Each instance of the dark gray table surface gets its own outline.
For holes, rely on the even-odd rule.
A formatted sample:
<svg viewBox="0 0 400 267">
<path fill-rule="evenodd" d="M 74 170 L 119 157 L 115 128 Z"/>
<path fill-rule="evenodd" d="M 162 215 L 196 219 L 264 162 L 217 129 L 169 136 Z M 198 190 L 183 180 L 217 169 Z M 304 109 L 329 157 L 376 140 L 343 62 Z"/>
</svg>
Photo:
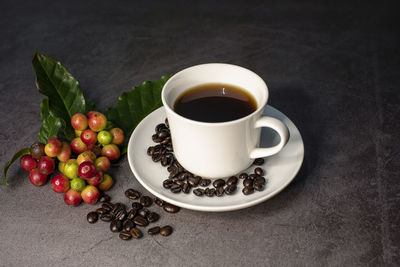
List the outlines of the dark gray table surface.
<svg viewBox="0 0 400 267">
<path fill-rule="evenodd" d="M 399 35 L 395 26 L 398 7 L 389 3 L 359 1 L 338 3 L 287 1 L 232 1 L 228 3 L 200 1 L 13 1 L 0 2 L 0 130 L 0 160 L 1 166 L 19 149 L 36 141 L 41 121 L 39 107 L 42 96 L 36 91 L 31 63 L 35 48 L 60 60 L 80 82 L 85 95 L 94 100 L 100 110 L 114 104 L 121 93 L 145 80 L 154 80 L 165 74 L 171 74 L 191 65 L 210 62 L 226 62 L 250 68 L 264 78 L 270 89 L 270 104 L 285 113 L 298 126 L 305 143 L 305 159 L 302 169 L 293 182 L 277 196 L 261 204 L 244 210 L 222 213 L 208 213 L 185 210 L 173 215 L 162 213 L 160 224 L 171 224 L 176 231 L 168 238 L 158 236 L 123 242 L 103 223 L 87 224 L 86 213 L 94 208 L 86 204 L 75 208 L 64 205 L 61 195 L 53 193 L 49 184 L 39 188 L 32 186 L 26 173 L 15 164 L 9 171 L 9 187 L 0 186 L 0 266 L 38 266 L 42 265 L 91 266 L 113 265 L 126 266 L 394 266 L 400 266 L 400 176 Z M 144 191 L 131 172 L 125 159 L 119 168 L 111 170 L 117 182 L 110 193 L 114 200 L 128 203 L 123 195 L 125 189 L 133 187 Z"/>
</svg>

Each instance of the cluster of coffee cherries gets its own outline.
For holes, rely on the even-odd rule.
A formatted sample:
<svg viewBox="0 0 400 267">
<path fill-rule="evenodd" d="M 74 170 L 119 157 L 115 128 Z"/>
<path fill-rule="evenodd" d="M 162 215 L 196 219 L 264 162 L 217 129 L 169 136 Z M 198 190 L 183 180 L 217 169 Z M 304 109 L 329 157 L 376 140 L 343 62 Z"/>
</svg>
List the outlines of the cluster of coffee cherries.
<svg viewBox="0 0 400 267">
<path fill-rule="evenodd" d="M 36 186 L 42 186 L 47 182 L 48 176 L 54 172 L 57 163 L 60 174 L 54 176 L 51 181 L 52 188 L 55 192 L 64 194 L 64 202 L 69 205 L 76 206 L 80 204 L 82 200 L 89 204 L 95 204 L 100 196 L 100 191 L 107 191 L 113 184 L 113 178 L 106 172 L 110 169 L 111 163 L 119 159 L 120 155 L 119 145 L 122 145 L 124 141 L 124 134 L 122 130 L 118 128 L 113 128 L 109 130 L 105 130 L 107 125 L 107 119 L 102 113 L 95 111 L 91 111 L 87 114 L 78 113 L 72 116 L 71 121 L 71 125 L 75 130 L 76 138 L 69 143 L 61 141 L 54 137 L 50 138 L 45 145 L 39 142 L 33 144 L 30 148 L 30 153 L 21 157 L 20 164 L 23 169 L 29 172 L 29 177 L 32 184 Z"/>
</svg>

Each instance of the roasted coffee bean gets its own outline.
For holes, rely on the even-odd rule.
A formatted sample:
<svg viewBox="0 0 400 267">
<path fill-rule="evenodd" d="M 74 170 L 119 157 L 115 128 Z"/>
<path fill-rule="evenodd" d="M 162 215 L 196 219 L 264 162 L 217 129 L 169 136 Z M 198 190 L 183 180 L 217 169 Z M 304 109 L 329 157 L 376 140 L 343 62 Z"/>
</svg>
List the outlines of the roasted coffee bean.
<svg viewBox="0 0 400 267">
<path fill-rule="evenodd" d="M 165 226 L 161 228 L 160 229 L 160 234 L 163 236 L 169 236 L 172 232 L 173 230 L 171 226 Z"/>
<path fill-rule="evenodd" d="M 137 209 L 132 208 L 128 213 L 127 218 L 128 220 L 132 220 L 136 215 L 138 211 Z"/>
<path fill-rule="evenodd" d="M 259 176 L 255 178 L 254 183 L 255 184 L 265 185 L 266 181 L 264 177 L 260 176 Z"/>
<path fill-rule="evenodd" d="M 140 204 L 144 207 L 148 207 L 152 205 L 153 201 L 151 197 L 147 196 L 142 196 L 140 199 Z"/>
<path fill-rule="evenodd" d="M 254 190 L 259 191 L 263 191 L 264 187 L 264 185 L 262 184 L 254 184 L 253 188 L 254 186 Z"/>
<path fill-rule="evenodd" d="M 258 158 L 254 160 L 253 164 L 255 165 L 259 165 L 259 166 L 264 164 L 264 159 L 262 158 Z"/>
<path fill-rule="evenodd" d="M 97 210 L 96 208 L 96 213 L 100 215 L 103 214 L 110 212 L 103 208 L 98 208 Z"/>
<path fill-rule="evenodd" d="M 168 166 L 167 169 L 168 172 L 172 172 L 175 168 L 172 164 L 171 166 Z"/>
<path fill-rule="evenodd" d="M 121 210 L 126 210 L 126 208 L 125 204 L 121 203 L 116 203 L 111 211 L 111 213 L 115 215 Z"/>
<path fill-rule="evenodd" d="M 141 194 L 137 190 L 131 189 L 127 189 L 125 192 L 125 196 L 130 199 L 133 200 L 135 200 L 139 198 Z"/>
<path fill-rule="evenodd" d="M 239 179 L 244 179 L 248 177 L 248 174 L 246 173 L 242 173 L 239 175 Z"/>
<path fill-rule="evenodd" d="M 138 214 L 146 218 L 147 216 L 150 212 L 148 209 L 144 208 L 140 210 L 139 209 Z"/>
<path fill-rule="evenodd" d="M 196 187 L 198 186 L 201 179 L 201 177 L 197 176 L 193 176 L 195 177 L 189 177 L 187 181 L 192 187 Z"/>
<path fill-rule="evenodd" d="M 166 151 L 169 152 L 173 152 L 173 147 L 171 143 L 168 143 L 165 147 Z"/>
<path fill-rule="evenodd" d="M 96 222 L 97 222 L 98 218 L 98 214 L 97 213 L 92 211 L 93 212 L 89 212 L 87 215 L 87 221 L 92 224 Z"/>
<path fill-rule="evenodd" d="M 112 199 L 111 198 L 109 195 L 105 194 L 104 194 L 100 197 L 99 202 L 101 203 L 108 202 Z"/>
<path fill-rule="evenodd" d="M 254 173 L 257 175 L 262 176 L 264 173 L 263 169 L 259 167 L 257 167 L 256 169 L 255 167 Z"/>
<path fill-rule="evenodd" d="M 209 179 L 201 179 L 199 183 L 200 186 L 205 187 L 209 186 L 211 184 L 211 180 Z"/>
<path fill-rule="evenodd" d="M 176 184 L 172 185 L 170 189 L 172 193 L 177 193 L 181 192 L 181 188 L 182 189 L 180 185 Z"/>
<path fill-rule="evenodd" d="M 159 214 L 158 214 L 154 212 L 150 212 L 146 217 L 146 218 L 150 223 L 158 221 L 160 217 Z"/>
<path fill-rule="evenodd" d="M 190 193 L 191 187 L 188 183 L 185 183 L 182 188 L 182 192 L 186 194 Z"/>
<path fill-rule="evenodd" d="M 224 195 L 224 188 L 225 187 L 221 186 L 217 188 L 215 193 L 216 195 L 216 196 L 220 197 Z"/>
<path fill-rule="evenodd" d="M 153 154 L 152 158 L 153 162 L 157 162 L 161 161 L 161 160 L 163 156 L 161 153 L 159 154 Z"/>
<path fill-rule="evenodd" d="M 164 201 L 158 198 L 154 198 L 154 202 L 157 206 L 162 207 L 164 205 Z"/>
<path fill-rule="evenodd" d="M 169 137 L 165 138 L 162 142 L 161 140 L 160 144 L 165 145 L 166 145 L 171 142 L 171 137 Z"/>
<path fill-rule="evenodd" d="M 167 124 L 162 123 L 158 124 L 155 128 L 155 132 L 158 132 L 163 129 L 168 129 L 166 125 Z"/>
<path fill-rule="evenodd" d="M 252 180 L 256 178 L 258 176 L 255 174 L 251 174 L 247 177 Z"/>
<path fill-rule="evenodd" d="M 154 154 L 155 150 L 156 149 L 152 146 L 151 146 L 149 147 L 148 147 L 147 151 L 147 155 L 152 156 Z"/>
<path fill-rule="evenodd" d="M 110 222 L 112 221 L 114 217 L 113 215 L 108 213 L 109 214 L 104 214 L 100 215 L 100 220 L 101 220 L 105 222 Z"/>
<path fill-rule="evenodd" d="M 171 179 L 172 178 L 176 178 L 179 173 L 178 169 L 176 169 L 171 172 L 170 173 L 168 178 Z"/>
<path fill-rule="evenodd" d="M 216 189 L 214 188 L 206 188 L 205 191 L 205 195 L 209 197 L 213 197 L 215 195 Z"/>
<path fill-rule="evenodd" d="M 237 184 L 238 180 L 239 179 L 235 176 L 231 176 L 227 181 L 226 184 L 229 185 Z"/>
<path fill-rule="evenodd" d="M 196 196 L 203 196 L 204 192 L 204 189 L 198 188 L 196 189 L 194 189 L 193 192 Z"/>
<path fill-rule="evenodd" d="M 163 147 L 162 146 L 158 144 L 159 145 L 154 146 L 154 152 L 156 153 L 160 153 L 162 151 Z"/>
<path fill-rule="evenodd" d="M 176 180 L 175 182 L 174 180 L 174 184 L 178 185 L 182 188 L 184 186 L 185 182 L 183 181 Z"/>
<path fill-rule="evenodd" d="M 173 184 L 173 180 L 171 179 L 167 179 L 163 181 L 163 187 L 167 189 L 170 189 Z"/>
<path fill-rule="evenodd" d="M 162 141 L 163 140 L 159 138 L 157 134 L 153 134 L 152 137 L 153 142 L 158 143 Z"/>
<path fill-rule="evenodd" d="M 104 202 L 102 205 L 102 208 L 106 210 L 107 211 L 111 211 L 113 209 L 114 205 L 112 203 L 108 202 Z"/>
<path fill-rule="evenodd" d="M 123 240 L 130 240 L 132 237 L 131 233 L 128 231 L 123 231 L 119 234 L 119 238 Z"/>
<path fill-rule="evenodd" d="M 253 180 L 249 178 L 247 178 L 243 180 L 243 184 L 245 187 L 248 186 L 252 186 L 253 184 Z"/>
<path fill-rule="evenodd" d="M 146 218 L 140 215 L 138 215 L 134 218 L 133 222 L 138 226 L 142 226 L 143 227 L 148 225 L 148 222 Z"/>
<path fill-rule="evenodd" d="M 118 220 L 113 220 L 110 224 L 110 228 L 111 232 L 120 232 L 122 229 L 122 221 Z"/>
<path fill-rule="evenodd" d="M 155 235 L 160 233 L 160 228 L 161 227 L 158 226 L 148 229 L 148 234 L 151 235 Z"/>
<path fill-rule="evenodd" d="M 131 220 L 126 220 L 123 225 L 123 230 L 125 231 L 129 231 L 136 226 L 134 222 Z"/>
<path fill-rule="evenodd" d="M 161 129 L 157 132 L 157 136 L 159 140 L 163 140 L 168 137 L 170 136 L 170 131 L 167 129 Z"/>
<path fill-rule="evenodd" d="M 127 216 L 128 215 L 126 210 L 125 209 L 121 209 L 115 214 L 115 218 L 118 220 L 123 221 Z"/>
<path fill-rule="evenodd" d="M 166 203 L 163 207 L 164 211 L 165 211 L 169 213 L 175 213 L 179 211 L 180 209 L 180 208 L 176 206 L 169 203 Z"/>
<path fill-rule="evenodd" d="M 142 236 L 142 232 L 137 228 L 132 228 L 130 231 L 130 233 L 132 237 L 132 238 L 137 239 L 141 238 Z"/>
<path fill-rule="evenodd" d="M 189 178 L 189 174 L 187 172 L 183 172 L 181 173 L 177 176 L 178 180 L 183 181 L 184 181 Z"/>
<path fill-rule="evenodd" d="M 237 187 L 235 184 L 231 184 L 233 185 L 228 185 L 225 189 L 225 194 L 230 195 L 231 195 L 236 191 Z"/>
<path fill-rule="evenodd" d="M 218 179 L 214 181 L 213 184 L 214 187 L 217 188 L 225 185 L 225 181 L 222 179 Z"/>
<path fill-rule="evenodd" d="M 168 153 L 164 155 L 161 160 L 161 165 L 165 167 L 165 166 L 169 166 L 171 163 L 172 165 L 172 163 L 174 159 L 172 154 Z"/>
<path fill-rule="evenodd" d="M 165 120 L 165 124 L 167 127 L 168 129 L 169 127 L 169 123 L 167 117 Z"/>
<path fill-rule="evenodd" d="M 133 202 L 132 204 L 132 208 L 138 210 L 142 209 L 144 207 L 138 202 Z"/>
<path fill-rule="evenodd" d="M 254 193 L 254 189 L 253 186 L 247 186 L 245 187 L 244 187 L 242 191 L 244 195 L 249 195 L 253 193 Z"/>
</svg>

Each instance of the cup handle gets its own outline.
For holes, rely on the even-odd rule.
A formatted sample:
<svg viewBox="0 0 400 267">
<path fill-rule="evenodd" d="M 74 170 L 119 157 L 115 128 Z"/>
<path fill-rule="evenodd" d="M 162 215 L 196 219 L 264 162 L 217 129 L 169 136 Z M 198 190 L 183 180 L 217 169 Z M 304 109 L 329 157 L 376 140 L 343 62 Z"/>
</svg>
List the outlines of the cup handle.
<svg viewBox="0 0 400 267">
<path fill-rule="evenodd" d="M 263 158 L 277 153 L 282 150 L 282 149 L 286 144 L 287 143 L 290 136 L 287 126 L 281 121 L 275 118 L 271 117 L 260 117 L 256 122 L 254 127 L 256 128 L 267 127 L 271 128 L 277 132 L 279 134 L 280 138 L 280 143 L 272 147 L 264 148 L 257 148 L 253 149 L 250 153 L 250 158 L 254 159 L 257 158 Z"/>
</svg>

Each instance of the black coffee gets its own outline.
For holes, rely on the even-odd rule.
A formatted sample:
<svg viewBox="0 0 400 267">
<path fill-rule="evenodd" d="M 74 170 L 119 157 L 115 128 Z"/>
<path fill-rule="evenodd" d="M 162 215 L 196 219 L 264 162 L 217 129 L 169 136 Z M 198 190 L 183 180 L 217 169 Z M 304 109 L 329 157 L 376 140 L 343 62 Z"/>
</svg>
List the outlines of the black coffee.
<svg viewBox="0 0 400 267">
<path fill-rule="evenodd" d="M 254 97 L 241 88 L 226 84 L 212 83 L 214 84 L 205 84 L 190 89 L 180 96 L 175 103 L 174 110 L 180 115 L 193 120 L 204 122 L 223 122 L 235 120 L 249 115 L 257 109 L 257 105 Z"/>
</svg>

